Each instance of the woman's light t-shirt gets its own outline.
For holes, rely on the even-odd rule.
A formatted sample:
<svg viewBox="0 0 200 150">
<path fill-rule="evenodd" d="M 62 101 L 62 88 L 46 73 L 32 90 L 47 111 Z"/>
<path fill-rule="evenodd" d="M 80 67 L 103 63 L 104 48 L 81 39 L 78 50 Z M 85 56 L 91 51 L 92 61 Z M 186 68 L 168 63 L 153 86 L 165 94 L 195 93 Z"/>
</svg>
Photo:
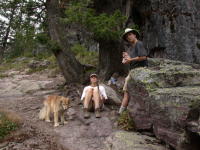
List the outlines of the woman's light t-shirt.
<svg viewBox="0 0 200 150">
<path fill-rule="evenodd" d="M 99 88 L 100 93 L 100 97 L 103 97 L 104 99 L 108 99 L 107 94 L 106 96 L 105 88 L 104 87 L 100 85 Z M 86 86 L 83 91 L 81 98 L 82 101 L 85 97 L 86 93 L 87 90 L 91 88 L 95 89 L 99 87 L 95 86 L 97 87 L 87 86 Z"/>
</svg>

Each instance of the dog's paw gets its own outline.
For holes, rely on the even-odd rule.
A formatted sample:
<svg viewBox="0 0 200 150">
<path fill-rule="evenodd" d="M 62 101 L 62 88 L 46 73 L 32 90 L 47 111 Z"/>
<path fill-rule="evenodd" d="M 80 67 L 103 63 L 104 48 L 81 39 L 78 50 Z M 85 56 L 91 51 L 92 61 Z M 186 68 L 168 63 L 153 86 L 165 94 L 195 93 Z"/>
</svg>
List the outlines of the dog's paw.
<svg viewBox="0 0 200 150">
<path fill-rule="evenodd" d="M 49 120 L 44 120 L 47 122 L 52 122 Z"/>
<path fill-rule="evenodd" d="M 55 123 L 54 126 L 54 127 L 58 127 L 59 125 L 59 123 Z"/>
</svg>

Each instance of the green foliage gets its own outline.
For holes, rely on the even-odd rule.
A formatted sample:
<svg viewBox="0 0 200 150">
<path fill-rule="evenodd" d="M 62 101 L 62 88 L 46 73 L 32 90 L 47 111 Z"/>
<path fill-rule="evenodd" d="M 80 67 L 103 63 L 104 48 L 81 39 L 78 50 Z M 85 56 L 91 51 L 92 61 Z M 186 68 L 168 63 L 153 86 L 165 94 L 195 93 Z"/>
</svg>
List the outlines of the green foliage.
<svg viewBox="0 0 200 150">
<path fill-rule="evenodd" d="M 2 16 L 6 20 L 0 19 L 0 27 L 4 30 L 0 31 L 0 45 L 4 48 L 2 52 L 6 58 L 14 58 L 20 56 L 32 56 L 32 51 L 34 51 L 37 45 L 37 40 L 35 40 L 36 34 L 37 34 L 44 31 L 44 28 L 40 28 L 45 24 L 46 11 L 45 6 L 45 2 L 43 1 L 25 0 L 11 0 L 13 1 L 2 0 L 0 4 L 0 16 Z"/>
<path fill-rule="evenodd" d="M 99 40 L 108 40 L 106 41 L 114 40 L 118 40 L 120 36 L 123 31 L 121 29 L 123 24 L 126 20 L 127 18 L 121 14 L 122 13 L 118 10 L 117 10 L 112 14 L 111 15 L 104 13 L 100 14 L 96 14 L 94 9 L 88 7 L 91 1 L 85 0 L 81 1 L 71 2 L 70 6 L 66 9 L 65 13 L 66 17 L 65 16 L 64 22 L 68 24 L 75 23 L 82 25 L 94 34 L 94 39 Z"/>
<path fill-rule="evenodd" d="M 195 109 L 200 110 L 200 99 L 195 99 L 197 100 L 192 100 L 190 105 L 188 106 L 192 109 Z"/>
<path fill-rule="evenodd" d="M 16 130 L 19 126 L 18 124 L 8 119 L 4 113 L 0 112 L 0 140 L 1 140 L 6 136 L 12 131 Z"/>
<path fill-rule="evenodd" d="M 44 45 L 47 44 L 50 38 L 49 37 L 46 33 L 42 32 L 37 34 L 36 35 L 36 41 L 39 43 Z"/>
<path fill-rule="evenodd" d="M 5 59 L 7 60 L 19 57 L 30 57 L 38 59 L 44 59 L 49 57 L 52 56 L 52 51 L 56 51 L 56 50 L 60 49 L 59 45 L 55 42 L 51 40 L 47 34 L 43 32 L 35 34 L 34 28 L 31 29 L 33 30 L 26 30 L 28 31 L 22 30 L 21 32 L 17 32 L 13 41 L 11 45 L 11 50 L 5 55 Z"/>
<path fill-rule="evenodd" d="M 21 56 L 30 56 L 32 55 L 32 51 L 36 48 L 37 44 L 35 38 L 35 33 L 34 28 L 29 27 L 29 29 L 25 30 L 17 31 L 15 35 L 14 40 L 11 47 L 12 47 L 10 52 L 9 52 L 7 57 L 9 58 L 13 58 Z"/>
<path fill-rule="evenodd" d="M 74 52 L 75 56 L 76 55 L 80 53 L 84 53 L 86 51 L 86 47 L 80 44 L 75 44 L 71 47 L 71 51 Z"/>
<path fill-rule="evenodd" d="M 136 29 L 135 30 L 139 32 L 137 33 L 140 33 L 140 29 L 138 25 L 136 24 L 133 25 L 128 28 Z"/>
<path fill-rule="evenodd" d="M 134 130 L 135 128 L 135 124 L 133 120 L 130 115 L 129 111 L 127 110 L 123 112 L 120 116 L 118 120 L 118 126 L 119 128 L 127 131 Z"/>
<path fill-rule="evenodd" d="M 61 50 L 61 48 L 59 44 L 60 43 L 55 42 L 57 41 L 49 40 L 47 44 L 49 49 L 54 52 Z"/>
<path fill-rule="evenodd" d="M 27 66 L 28 60 L 18 61 L 16 61 L 16 59 L 11 58 L 9 59 L 8 59 L 1 64 L 0 67 L 0 74 L 3 74 L 1 75 L 2 77 L 7 75 L 4 75 L 4 72 L 12 69 L 19 70 L 19 71 L 21 70 L 25 70 L 23 69 L 27 68 Z"/>
<path fill-rule="evenodd" d="M 83 45 L 79 44 L 75 44 L 71 47 L 71 51 L 75 54 L 77 60 L 78 60 L 83 64 L 90 64 L 96 66 L 97 66 L 98 62 L 98 52 L 94 51 L 88 51 L 86 47 Z"/>
<path fill-rule="evenodd" d="M 49 56 L 47 55 L 39 57 L 25 57 L 21 58 L 21 61 L 20 58 L 10 58 L 5 61 L 1 64 L 0 65 L 0 78 L 8 77 L 8 75 L 4 73 L 9 70 L 24 71 L 26 69 L 27 69 L 28 64 L 33 60 L 41 61 L 46 60 L 50 62 L 50 64 L 46 67 L 39 67 L 34 69 L 30 69 L 27 73 L 31 74 L 32 73 L 41 71 L 47 69 L 56 69 L 58 70 L 58 67 L 56 59 L 54 55 Z M 60 71 L 56 71 L 58 72 Z"/>
</svg>

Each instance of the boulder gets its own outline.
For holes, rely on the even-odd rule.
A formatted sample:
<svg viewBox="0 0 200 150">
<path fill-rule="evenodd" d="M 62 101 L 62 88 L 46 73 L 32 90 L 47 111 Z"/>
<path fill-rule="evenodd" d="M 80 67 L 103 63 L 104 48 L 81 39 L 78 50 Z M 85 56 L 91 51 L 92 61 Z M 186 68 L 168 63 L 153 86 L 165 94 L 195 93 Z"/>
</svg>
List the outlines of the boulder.
<svg viewBox="0 0 200 150">
<path fill-rule="evenodd" d="M 49 66 L 51 63 L 51 62 L 47 60 L 41 61 L 32 60 L 28 65 L 29 68 L 32 69 L 40 68 Z"/>
<path fill-rule="evenodd" d="M 158 145 L 159 141 L 154 138 L 148 136 L 142 135 L 138 133 L 134 132 L 118 131 L 117 131 L 113 133 L 106 139 L 105 143 L 107 150 L 167 150 L 167 148 L 165 148 L 159 144 Z"/>
<path fill-rule="evenodd" d="M 129 108 L 132 115 L 134 119 L 137 129 L 150 130 L 154 133 L 156 137 L 164 141 L 176 149 L 184 149 L 180 147 L 186 142 L 192 138 L 187 136 L 193 134 L 197 135 L 197 139 L 200 139 L 200 126 L 199 122 L 200 106 L 200 69 L 195 69 L 198 68 L 190 65 L 191 64 L 182 63 L 178 61 L 174 61 L 162 59 L 155 59 L 150 61 L 150 68 L 136 68 L 130 72 L 130 80 L 128 84 L 128 90 L 130 94 L 130 99 Z"/>
<path fill-rule="evenodd" d="M 107 103 L 111 104 L 120 105 L 121 103 L 122 97 L 115 91 L 117 90 L 115 90 L 111 87 L 105 84 L 101 84 L 105 89 L 106 93 L 108 97 L 108 102 Z"/>
</svg>

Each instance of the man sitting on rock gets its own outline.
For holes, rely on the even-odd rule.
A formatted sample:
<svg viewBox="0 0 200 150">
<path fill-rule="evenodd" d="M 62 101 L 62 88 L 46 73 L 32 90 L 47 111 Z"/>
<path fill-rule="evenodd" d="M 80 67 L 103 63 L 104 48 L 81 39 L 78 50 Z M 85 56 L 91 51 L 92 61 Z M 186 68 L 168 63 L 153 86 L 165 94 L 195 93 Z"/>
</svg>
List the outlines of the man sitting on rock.
<svg viewBox="0 0 200 150">
<path fill-rule="evenodd" d="M 125 64 L 129 64 L 130 68 L 130 69 L 134 69 L 140 67 L 145 67 L 148 65 L 147 58 L 147 52 L 145 48 L 144 47 L 142 42 L 138 40 L 139 36 L 139 32 L 138 31 L 133 29 L 127 28 L 124 33 L 122 37 L 123 39 L 124 40 L 130 44 L 130 47 L 128 51 L 127 52 L 123 52 L 123 58 L 122 63 Z M 127 90 L 127 84 L 129 81 L 129 75 L 128 75 L 125 80 L 124 87 L 123 86 L 124 95 L 121 106 L 119 110 L 119 114 L 121 114 L 127 108 L 129 100 L 129 94 Z"/>
<path fill-rule="evenodd" d="M 104 87 L 99 85 L 98 81 L 98 77 L 97 74 L 91 74 L 90 77 L 90 85 L 85 87 L 82 94 L 81 99 L 83 101 L 84 109 L 84 118 L 86 118 L 86 119 L 90 117 L 89 111 L 91 111 L 95 110 L 95 114 L 96 118 L 100 118 L 101 117 L 100 112 L 100 108 L 104 107 L 103 106 L 104 101 L 107 99 L 107 95 L 106 94 L 105 89 Z"/>
</svg>

